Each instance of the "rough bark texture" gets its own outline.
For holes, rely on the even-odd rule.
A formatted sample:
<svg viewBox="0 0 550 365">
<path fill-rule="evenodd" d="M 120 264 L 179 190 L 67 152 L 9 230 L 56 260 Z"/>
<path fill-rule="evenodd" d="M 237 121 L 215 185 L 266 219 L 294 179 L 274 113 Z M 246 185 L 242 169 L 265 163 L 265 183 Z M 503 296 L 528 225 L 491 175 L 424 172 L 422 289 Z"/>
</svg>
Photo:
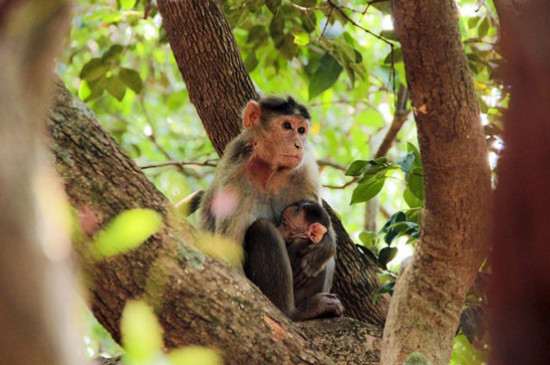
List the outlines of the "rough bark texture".
<svg viewBox="0 0 550 365">
<path fill-rule="evenodd" d="M 119 320 L 124 304 L 129 298 L 143 298 L 154 306 L 164 329 L 164 340 L 167 348 L 198 344 L 217 349 L 223 354 L 227 364 L 330 364 L 334 363 L 313 344 L 300 329 L 278 310 L 245 278 L 234 270 L 195 251 L 189 243 L 193 240 L 193 228 L 181 220 L 172 226 L 169 204 L 117 145 L 113 138 L 100 126 L 90 110 L 79 100 L 73 97 L 59 81 L 56 86 L 57 101 L 48 122 L 57 169 L 63 179 L 71 202 L 77 211 L 86 233 L 91 233 L 122 211 L 138 207 L 151 208 L 165 216 L 165 227 L 135 251 L 96 263 L 90 259 L 87 240 L 83 240 L 76 247 L 83 269 L 93 311 L 96 317 L 116 339 L 120 340 Z M 365 347 L 378 332 L 357 321 L 340 319 L 314 322 L 302 324 L 309 334 L 324 343 L 323 349 L 330 350 L 332 337 L 324 330 L 328 322 L 335 331 L 347 332 L 348 348 L 334 343 L 334 354 L 355 359 L 346 364 L 374 364 L 378 352 Z M 367 350 L 358 356 L 345 352 L 362 345 Z"/>
<path fill-rule="evenodd" d="M 493 269 L 490 297 L 492 321 L 491 327 L 492 349 L 492 364 L 506 365 L 511 364 L 531 365 L 548 363 L 548 351 L 550 344 L 550 328 L 547 323 L 550 316 L 550 267 L 548 262 L 550 255 L 550 231 L 548 227 L 548 208 L 550 204 L 550 174 L 547 168 L 550 164 L 550 115 L 548 105 L 550 98 L 550 76 L 548 69 L 550 62 L 550 9 L 547 1 L 536 0 L 525 4 L 519 13 L 513 8 L 501 8 L 498 13 L 506 18 L 506 22 L 501 23 L 503 28 L 502 49 L 507 60 L 506 76 L 511 88 L 510 104 L 504 118 L 504 151 L 498 167 L 498 184 L 495 194 L 493 229 L 493 248 L 491 261 Z"/>
<path fill-rule="evenodd" d="M 41 0 L 26 4 L 22 1 L 0 2 L 0 130 L 0 351 L 2 363 L 13 365 L 75 365 L 83 362 L 76 355 L 75 343 L 68 337 L 75 338 L 67 313 L 71 313 L 72 287 L 68 276 L 67 255 L 63 255 L 63 245 L 70 248 L 68 235 L 53 217 L 44 213 L 45 204 L 62 205 L 63 195 L 56 196 L 52 190 L 62 189 L 50 180 L 52 172 L 42 164 L 45 148 L 39 143 L 41 122 L 45 116 L 45 110 L 41 107 L 48 102 L 51 96 L 48 92 L 54 59 L 60 47 L 62 36 L 68 29 L 69 5 L 64 1 Z M 53 236 L 46 226 L 59 229 Z"/>
<path fill-rule="evenodd" d="M 487 227 L 490 198 L 490 178 L 485 141 L 480 119 L 478 104 L 460 38 L 456 6 L 453 1 L 391 0 L 396 31 L 402 46 L 411 99 L 418 128 L 419 142 L 424 168 L 426 204 L 422 219 L 421 237 L 411 263 L 397 282 L 384 332 L 381 364 L 401 364 L 414 351 L 422 353 L 434 364 L 448 364 L 451 355 L 454 336 L 458 325 L 463 301 L 488 251 Z"/>
<path fill-rule="evenodd" d="M 191 0 L 177 1 L 159 0 L 158 5 L 163 18 L 163 24 L 190 96 L 199 114 L 216 150 L 221 154 L 227 142 L 236 136 L 241 128 L 241 111 L 248 100 L 257 99 L 258 95 L 252 86 L 252 81 L 244 69 L 238 48 L 227 21 L 216 0 Z M 346 316 L 383 326 L 389 304 L 389 297 L 383 296 L 374 304 L 371 299 L 372 295 L 380 286 L 375 269 L 358 251 L 336 216 L 330 216 L 337 230 L 338 238 L 338 261 L 334 282 L 334 292 L 338 295 L 346 309 Z"/>
<path fill-rule="evenodd" d="M 162 0 L 157 3 L 163 18 L 163 25 L 180 70 L 188 89 L 190 100 L 194 105 L 217 152 L 221 155 L 225 146 L 241 129 L 241 112 L 248 101 L 252 99 L 258 100 L 259 96 L 251 80 L 245 70 L 236 42 L 218 1 L 214 0 L 192 0 L 176 1 Z"/>
</svg>

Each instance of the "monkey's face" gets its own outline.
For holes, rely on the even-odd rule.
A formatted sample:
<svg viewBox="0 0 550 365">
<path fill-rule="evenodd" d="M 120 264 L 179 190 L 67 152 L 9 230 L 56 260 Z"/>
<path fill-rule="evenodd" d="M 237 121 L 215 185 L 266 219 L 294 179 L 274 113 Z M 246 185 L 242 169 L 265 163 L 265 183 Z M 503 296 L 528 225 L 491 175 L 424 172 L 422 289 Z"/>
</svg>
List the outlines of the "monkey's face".
<svg viewBox="0 0 550 365">
<path fill-rule="evenodd" d="M 281 221 L 278 229 L 285 241 L 288 240 L 302 239 L 309 240 L 314 243 L 319 243 L 322 239 L 327 231 L 327 227 L 320 223 L 315 221 L 311 221 L 306 215 L 305 209 L 298 204 L 293 204 L 285 209 L 282 214 Z"/>
<path fill-rule="evenodd" d="M 255 146 L 255 154 L 261 159 L 269 162 L 274 167 L 278 169 L 293 169 L 300 165 L 303 159 L 305 146 L 309 129 L 309 125 L 307 120 L 294 116 L 283 115 L 266 122 L 259 134 L 259 139 L 264 141 L 256 141 Z"/>
<path fill-rule="evenodd" d="M 282 236 L 284 240 L 295 239 L 306 239 L 308 238 L 306 234 L 310 224 L 307 220 L 305 216 L 304 211 L 300 209 L 298 205 L 295 204 L 288 207 L 283 211 L 280 224 L 278 227 L 278 229 Z"/>
</svg>

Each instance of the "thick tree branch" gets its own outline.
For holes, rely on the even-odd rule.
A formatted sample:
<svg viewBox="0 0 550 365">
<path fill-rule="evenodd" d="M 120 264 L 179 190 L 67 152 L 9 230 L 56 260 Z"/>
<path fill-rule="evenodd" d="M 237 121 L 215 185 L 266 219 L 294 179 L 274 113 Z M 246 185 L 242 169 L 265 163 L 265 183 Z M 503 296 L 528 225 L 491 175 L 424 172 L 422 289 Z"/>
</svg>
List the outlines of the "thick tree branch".
<svg viewBox="0 0 550 365">
<path fill-rule="evenodd" d="M 100 126 L 92 112 L 79 100 L 74 98 L 59 81 L 55 91 L 57 98 L 55 107 L 48 121 L 56 167 L 64 182 L 68 196 L 87 232 L 93 233 L 95 227 L 103 225 L 122 211 L 133 208 L 149 208 L 161 213 L 165 220 L 165 227 L 134 251 L 99 262 L 90 259 L 87 239 L 80 240 L 75 247 L 83 269 L 94 315 L 116 339 L 120 342 L 120 318 L 125 302 L 132 298 L 142 298 L 154 306 L 164 330 L 164 339 L 167 349 L 194 344 L 209 346 L 220 351 L 228 364 L 332 364 L 331 360 L 310 341 L 300 329 L 271 304 L 267 298 L 243 276 L 219 262 L 204 256 L 193 248 L 194 230 L 181 218 L 173 218 L 169 202 L 147 179 L 140 170 L 120 149 L 113 138 Z M 372 336 L 377 336 L 378 332 L 357 321 L 339 319 L 305 323 L 299 325 L 324 343 L 323 348 L 345 358 L 356 348 L 371 343 L 354 364 L 367 364 L 377 356 Z M 327 324 L 351 338 L 360 329 L 360 335 L 345 349 L 339 344 L 330 345 L 331 337 L 322 330 Z"/>
<path fill-rule="evenodd" d="M 457 9 L 454 2 L 444 1 L 427 2 L 419 0 L 392 0 L 395 29 L 401 43 L 412 105 L 418 128 L 419 143 L 424 169 L 426 206 L 422 216 L 421 236 L 411 263 L 397 281 L 384 333 L 381 365 L 401 364 L 413 352 L 420 351 L 434 364 L 445 364 L 449 361 L 463 301 L 488 251 L 487 226 L 491 192 L 491 184 L 484 133 L 482 128 L 478 103 L 460 37 Z"/>
</svg>

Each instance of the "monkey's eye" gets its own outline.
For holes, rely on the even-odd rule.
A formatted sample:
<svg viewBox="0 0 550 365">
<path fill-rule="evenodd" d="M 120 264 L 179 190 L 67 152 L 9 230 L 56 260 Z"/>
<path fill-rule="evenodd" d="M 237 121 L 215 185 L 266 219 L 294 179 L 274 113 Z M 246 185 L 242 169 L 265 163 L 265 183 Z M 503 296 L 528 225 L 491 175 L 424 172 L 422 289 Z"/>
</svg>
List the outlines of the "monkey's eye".
<svg viewBox="0 0 550 365">
<path fill-rule="evenodd" d="M 298 133 L 300 134 L 304 134 L 305 132 L 305 128 L 303 127 L 299 127 L 298 129 Z"/>
<path fill-rule="evenodd" d="M 285 121 L 282 126 L 283 126 L 284 129 L 291 130 L 292 128 L 292 126 L 290 122 L 289 121 Z"/>
</svg>

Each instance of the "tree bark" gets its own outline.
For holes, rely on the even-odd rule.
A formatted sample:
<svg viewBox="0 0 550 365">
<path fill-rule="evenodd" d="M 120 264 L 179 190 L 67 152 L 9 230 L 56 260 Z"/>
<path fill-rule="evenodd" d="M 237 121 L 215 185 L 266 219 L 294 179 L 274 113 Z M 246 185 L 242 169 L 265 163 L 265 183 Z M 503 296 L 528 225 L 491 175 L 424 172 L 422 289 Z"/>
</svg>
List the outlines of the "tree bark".
<svg viewBox="0 0 550 365">
<path fill-rule="evenodd" d="M 158 1 L 159 9 L 163 17 L 163 25 L 180 70 L 186 84 L 191 102 L 195 105 L 207 133 L 217 152 L 221 155 L 225 146 L 241 131 L 242 110 L 250 99 L 258 100 L 259 96 L 250 78 L 246 72 L 236 42 L 218 1 L 212 0 L 199 0 L 167 1 Z"/>
<path fill-rule="evenodd" d="M 321 343 L 324 350 L 344 358 L 355 358 L 349 364 L 375 364 L 378 358 L 377 343 L 373 338 L 379 336 L 379 332 L 371 327 L 350 319 L 316 321 L 300 324 L 301 329 L 275 308 L 264 295 L 238 272 L 198 252 L 193 248 L 194 230 L 184 220 L 174 218 L 167 200 L 120 149 L 114 140 L 99 124 L 90 110 L 79 100 L 74 98 L 59 81 L 56 86 L 57 102 L 48 121 L 56 167 L 63 180 L 71 202 L 77 212 L 86 234 L 90 235 L 120 212 L 136 207 L 153 209 L 164 216 L 165 227 L 134 251 L 99 262 L 90 259 L 88 239 L 81 239 L 75 247 L 82 266 L 93 312 L 96 317 L 113 336 L 115 340 L 120 341 L 120 318 L 125 302 L 132 298 L 141 298 L 154 306 L 164 331 L 164 342 L 168 349 L 193 344 L 206 346 L 219 350 L 224 356 L 227 364 L 329 364 L 333 363 L 319 348 L 304 335 L 304 331 Z M 326 330 L 327 325 L 346 336 L 346 342 L 334 341 L 334 336 Z M 366 350 L 352 356 L 352 351 L 361 346 Z"/>
<path fill-rule="evenodd" d="M 550 115 L 548 105 L 550 98 L 550 75 L 547 68 L 550 63 L 550 22 L 550 10 L 547 1 L 534 0 L 525 3 L 520 12 L 513 8 L 502 8 L 499 12 L 507 21 L 501 23 L 503 34 L 501 46 L 506 60 L 506 81 L 511 87 L 510 103 L 504 118 L 504 150 L 498 166 L 498 184 L 495 193 L 495 203 L 493 221 L 493 248 L 491 260 L 493 271 L 490 294 L 492 354 L 491 363 L 504 365 L 511 364 L 547 364 L 550 330 L 548 326 L 550 294 L 550 268 L 547 261 L 550 256 L 550 232 L 548 228 L 548 208 L 550 204 L 550 175 L 547 168 L 550 163 L 548 142 L 550 137 Z"/>
<path fill-rule="evenodd" d="M 469 72 L 459 32 L 456 4 L 452 1 L 391 0 L 396 31 L 402 46 L 407 77 L 414 113 L 418 128 L 419 143 L 424 167 L 426 206 L 422 216 L 421 237 L 411 263 L 397 282 L 391 304 L 384 333 L 381 358 L 381 364 L 402 364 L 412 352 L 421 352 L 434 364 L 448 364 L 451 355 L 453 342 L 465 296 L 488 252 L 487 227 L 491 189 L 486 147 L 476 95 Z"/>
<path fill-rule="evenodd" d="M 74 300 L 67 262 L 70 244 L 66 228 L 48 212 L 51 207 L 65 209 L 61 187 L 56 185 L 51 171 L 42 164 L 46 148 L 39 142 L 41 122 L 46 115 L 43 106 L 51 99 L 49 87 L 53 68 L 53 61 L 58 53 L 62 37 L 69 28 L 69 4 L 64 1 L 41 0 L 29 3 L 24 1 L 0 1 L 0 116 L 0 227 L 0 352 L 3 363 L 14 365 L 44 364 L 49 365 L 76 365 L 84 362 L 76 354 L 75 332 L 68 314 L 72 314 Z"/>
<path fill-rule="evenodd" d="M 224 14 L 217 0 L 189 0 L 179 1 L 159 0 L 158 4 L 168 38 L 192 101 L 216 150 L 221 154 L 228 142 L 238 134 L 241 129 L 241 112 L 247 101 L 258 98 L 258 93 L 254 90 L 252 81 L 245 70 L 236 43 Z M 362 256 L 336 216 L 332 213 L 331 218 L 337 230 L 338 238 L 338 257 L 333 292 L 338 295 L 346 310 L 346 315 L 356 319 L 383 326 L 389 304 L 389 296 L 383 296 L 375 303 L 371 300 L 372 296 L 380 286 L 375 268 Z"/>
</svg>

